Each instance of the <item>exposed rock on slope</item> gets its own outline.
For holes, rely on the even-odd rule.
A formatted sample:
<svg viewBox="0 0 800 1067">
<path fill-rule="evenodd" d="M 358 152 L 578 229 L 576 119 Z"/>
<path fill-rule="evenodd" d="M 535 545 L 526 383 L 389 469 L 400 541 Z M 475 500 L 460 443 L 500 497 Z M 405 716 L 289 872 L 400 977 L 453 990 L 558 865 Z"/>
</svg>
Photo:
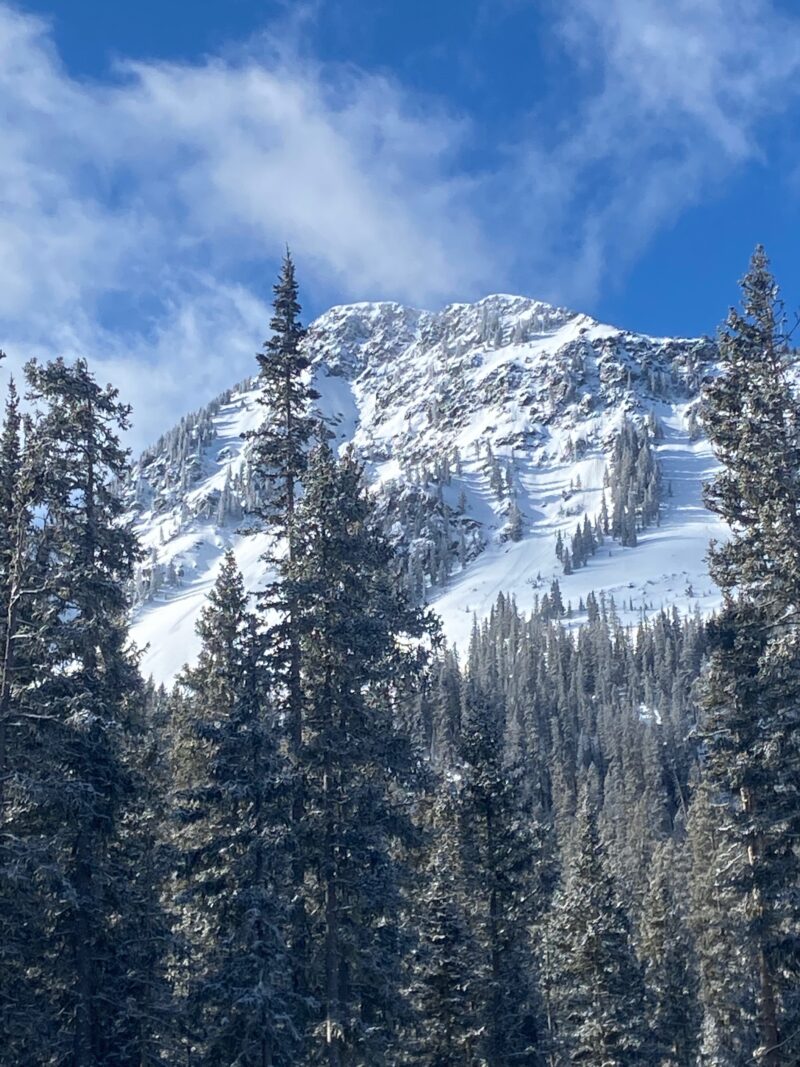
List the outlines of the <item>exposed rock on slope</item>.
<svg viewBox="0 0 800 1067">
<path fill-rule="evenodd" d="M 632 622 L 665 604 L 706 609 L 717 603 L 703 563 L 708 538 L 720 529 L 701 504 L 701 482 L 713 463 L 693 417 L 700 383 L 713 366 L 714 348 L 709 341 L 649 338 L 600 324 L 588 317 L 522 297 L 495 295 L 474 304 L 455 304 L 436 314 L 386 302 L 335 307 L 314 322 L 307 333 L 321 412 L 340 446 L 351 441 L 362 455 L 411 588 L 432 601 L 442 615 L 449 638 L 464 644 L 474 613 L 485 613 L 500 591 L 514 594 L 524 609 L 557 577 L 574 614 L 590 589 L 613 594 L 618 612 Z M 242 435 L 263 417 L 254 383 L 248 381 L 184 420 L 142 456 L 130 494 L 149 557 L 139 574 L 134 635 L 147 648 L 144 670 L 167 682 L 196 649 L 193 625 L 226 547 L 232 546 L 252 588 L 263 578 L 259 557 L 267 544 L 251 518 L 262 489 L 252 476 Z M 627 419 L 650 428 L 663 488 L 660 524 L 642 532 L 634 549 L 607 538 L 585 566 L 566 576 L 553 550 L 557 531 L 569 538 L 586 514 L 592 523 L 600 513 L 615 437 Z"/>
</svg>

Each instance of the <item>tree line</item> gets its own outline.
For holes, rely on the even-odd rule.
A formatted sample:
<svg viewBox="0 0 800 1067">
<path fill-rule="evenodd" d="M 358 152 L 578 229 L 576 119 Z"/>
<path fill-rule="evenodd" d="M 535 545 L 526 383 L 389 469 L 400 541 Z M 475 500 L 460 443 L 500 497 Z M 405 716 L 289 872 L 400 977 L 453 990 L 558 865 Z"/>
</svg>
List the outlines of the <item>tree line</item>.
<svg viewBox="0 0 800 1067">
<path fill-rule="evenodd" d="M 435 617 L 410 599 L 353 451 L 335 455 L 313 413 L 294 265 L 287 254 L 277 283 L 270 337 L 258 359 L 265 420 L 249 442 L 261 482 L 259 519 L 274 535 L 258 596 L 246 588 L 233 553 L 227 553 L 198 624 L 202 652 L 169 692 L 142 680 L 126 626 L 139 550 L 118 492 L 129 458 L 118 441 L 130 415 L 113 388 L 98 386 L 83 361 L 27 364 L 25 410 L 9 385 L 0 451 L 0 1059 L 13 1067 L 372 1065 L 741 1067 L 747 1062 L 786 1067 L 800 1056 L 800 814 L 797 605 L 800 600 L 800 409 L 777 289 L 760 248 L 743 283 L 743 311 L 731 313 L 719 337 L 720 375 L 706 384 L 701 420 L 722 467 L 707 489 L 707 504 L 731 526 L 731 539 L 711 548 L 710 562 L 724 605 L 711 621 L 663 611 L 632 632 L 619 623 L 611 597 L 589 595 L 584 626 L 566 630 L 549 596 L 528 614 L 502 595 L 461 656 L 443 644 Z M 644 522 L 659 479 L 645 437 L 623 432 L 617 460 L 620 522 Z"/>
</svg>

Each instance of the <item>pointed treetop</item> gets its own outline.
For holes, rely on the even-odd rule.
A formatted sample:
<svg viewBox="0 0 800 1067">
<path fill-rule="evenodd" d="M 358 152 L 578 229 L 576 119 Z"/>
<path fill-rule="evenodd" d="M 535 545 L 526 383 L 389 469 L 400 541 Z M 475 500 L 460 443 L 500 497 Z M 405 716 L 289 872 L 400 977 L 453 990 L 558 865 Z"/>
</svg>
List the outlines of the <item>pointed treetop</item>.
<svg viewBox="0 0 800 1067">
<path fill-rule="evenodd" d="M 10 375 L 8 380 L 7 389 L 6 410 L 8 413 L 17 412 L 19 404 L 19 396 L 14 377 Z"/>
<path fill-rule="evenodd" d="M 784 316 L 779 287 L 770 269 L 770 262 L 763 245 L 758 244 L 751 257 L 747 273 L 740 281 L 741 294 L 741 305 L 745 320 L 752 320 L 774 329 L 782 327 Z M 738 331 L 742 328 L 742 314 L 735 309 L 731 309 L 726 325 L 729 330 Z"/>
<path fill-rule="evenodd" d="M 273 288 L 274 296 L 273 305 L 274 311 L 270 323 L 274 335 L 266 342 L 265 347 L 269 352 L 285 354 L 294 354 L 305 333 L 299 319 L 301 308 L 298 298 L 299 291 L 293 259 L 287 246 L 282 262 L 278 279 Z"/>
</svg>

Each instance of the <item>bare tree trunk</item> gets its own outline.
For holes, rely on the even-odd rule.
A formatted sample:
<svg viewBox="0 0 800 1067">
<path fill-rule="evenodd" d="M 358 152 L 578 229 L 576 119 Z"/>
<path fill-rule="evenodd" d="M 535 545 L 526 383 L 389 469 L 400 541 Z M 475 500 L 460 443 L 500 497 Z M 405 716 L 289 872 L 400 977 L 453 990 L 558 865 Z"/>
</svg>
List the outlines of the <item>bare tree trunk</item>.
<svg viewBox="0 0 800 1067">
<path fill-rule="evenodd" d="M 17 626 L 19 595 L 15 579 L 13 579 L 9 592 L 9 601 L 6 616 L 6 623 L 0 668 L 0 798 L 2 798 L 7 770 L 7 736 L 8 722 L 11 708 L 12 678 L 15 666 L 15 641 Z"/>
</svg>

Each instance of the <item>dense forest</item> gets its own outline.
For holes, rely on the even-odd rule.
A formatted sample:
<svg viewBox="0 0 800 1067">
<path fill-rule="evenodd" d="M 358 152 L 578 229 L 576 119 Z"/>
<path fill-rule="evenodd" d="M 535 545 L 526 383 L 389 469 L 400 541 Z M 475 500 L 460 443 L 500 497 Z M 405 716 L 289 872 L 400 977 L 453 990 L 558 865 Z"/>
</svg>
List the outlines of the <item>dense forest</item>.
<svg viewBox="0 0 800 1067">
<path fill-rule="evenodd" d="M 461 654 L 447 647 L 386 536 L 355 452 L 334 453 L 313 413 L 294 265 L 287 254 L 277 282 L 269 338 L 258 358 L 264 418 L 249 443 L 260 486 L 253 503 L 274 544 L 255 595 L 228 554 L 199 623 L 202 652 L 169 692 L 142 679 L 127 629 L 140 550 L 120 492 L 130 465 L 120 439 L 130 415 L 113 388 L 98 385 L 84 361 L 26 365 L 24 399 L 9 384 L 0 447 L 0 1060 L 4 1067 L 245 1067 L 415 1065 L 422 1067 L 645 1067 L 785 1067 L 800 1062 L 800 404 L 784 316 L 763 249 L 757 249 L 743 285 L 742 311 L 731 311 L 718 339 L 720 373 L 705 383 L 700 419 L 720 464 L 706 501 L 731 527 L 730 540 L 710 546 L 710 569 L 724 603 L 713 619 L 657 613 L 633 632 L 620 624 L 612 597 L 590 595 L 581 626 L 569 621 L 557 581 L 528 614 L 502 595 Z M 637 529 L 657 523 L 660 479 L 648 428 L 625 424 L 616 444 L 607 505 L 556 548 L 565 569 L 581 565 L 604 535 L 635 545 Z"/>
</svg>

